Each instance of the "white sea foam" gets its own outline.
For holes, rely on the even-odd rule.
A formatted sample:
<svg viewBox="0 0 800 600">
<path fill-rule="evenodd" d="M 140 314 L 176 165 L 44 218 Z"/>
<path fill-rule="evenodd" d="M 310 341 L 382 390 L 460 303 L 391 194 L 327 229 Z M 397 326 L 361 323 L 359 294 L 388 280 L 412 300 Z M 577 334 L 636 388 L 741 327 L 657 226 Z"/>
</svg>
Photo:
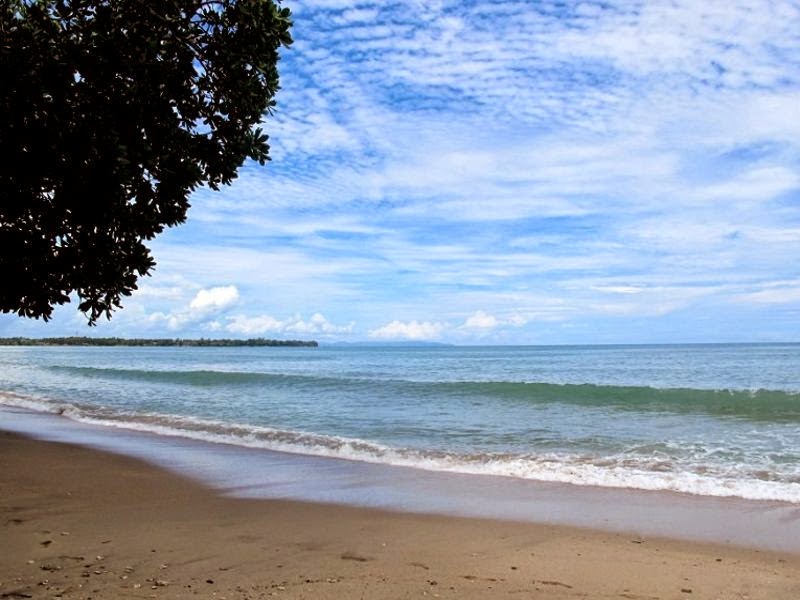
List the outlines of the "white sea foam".
<svg viewBox="0 0 800 600">
<path fill-rule="evenodd" d="M 186 416 L 115 411 L 0 391 L 0 404 L 29 410 L 59 414 L 75 421 L 150 433 L 297 454 L 336 458 L 438 471 L 466 474 L 500 476 L 577 485 L 669 491 L 699 495 L 800 503 L 800 483 L 793 481 L 771 481 L 741 474 L 714 474 L 712 468 L 705 473 L 693 472 L 684 465 L 669 464 L 651 457 L 607 456 L 600 459 L 590 457 L 555 453 L 531 455 L 497 454 L 465 454 L 392 447 L 365 440 L 218 421 Z"/>
</svg>

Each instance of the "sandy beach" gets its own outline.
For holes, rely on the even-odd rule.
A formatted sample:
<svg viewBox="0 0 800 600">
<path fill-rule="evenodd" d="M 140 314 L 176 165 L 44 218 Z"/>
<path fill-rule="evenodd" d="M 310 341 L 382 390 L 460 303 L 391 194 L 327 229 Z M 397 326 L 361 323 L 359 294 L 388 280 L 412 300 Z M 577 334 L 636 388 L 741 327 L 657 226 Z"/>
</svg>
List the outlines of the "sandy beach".
<svg viewBox="0 0 800 600">
<path fill-rule="evenodd" d="M 3 432 L 0 436 L 0 513 L 3 550 L 0 554 L 0 597 L 5 598 L 340 598 L 474 598 L 497 597 L 536 598 L 740 598 L 789 599 L 800 597 L 800 557 L 796 555 L 541 524 L 396 513 L 359 508 L 286 501 L 233 499 L 220 496 L 198 484 L 134 459 L 64 444 L 36 441 Z"/>
</svg>

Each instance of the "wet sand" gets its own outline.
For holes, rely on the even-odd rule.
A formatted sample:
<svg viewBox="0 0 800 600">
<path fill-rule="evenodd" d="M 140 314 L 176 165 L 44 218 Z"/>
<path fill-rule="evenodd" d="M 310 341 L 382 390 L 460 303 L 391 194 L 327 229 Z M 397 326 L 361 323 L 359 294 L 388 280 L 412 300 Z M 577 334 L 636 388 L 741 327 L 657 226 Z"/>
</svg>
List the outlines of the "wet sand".
<svg viewBox="0 0 800 600">
<path fill-rule="evenodd" d="M 629 535 L 554 525 L 389 512 L 372 509 L 277 500 L 252 500 L 223 497 L 197 483 L 132 458 L 59 443 L 37 441 L 0 432 L 0 598 L 332 598 L 642 598 L 735 598 L 794 599 L 800 597 L 800 555 Z"/>
</svg>

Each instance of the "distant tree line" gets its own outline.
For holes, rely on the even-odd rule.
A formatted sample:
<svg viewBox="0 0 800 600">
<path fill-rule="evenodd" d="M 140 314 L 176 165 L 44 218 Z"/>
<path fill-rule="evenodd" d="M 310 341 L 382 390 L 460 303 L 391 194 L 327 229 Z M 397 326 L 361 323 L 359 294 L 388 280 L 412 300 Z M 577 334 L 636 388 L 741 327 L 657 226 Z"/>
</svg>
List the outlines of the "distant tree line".
<svg viewBox="0 0 800 600">
<path fill-rule="evenodd" d="M 74 336 L 70 337 L 32 338 L 20 337 L 0 338 L 0 345 L 7 346 L 133 346 L 166 347 L 182 346 L 197 347 L 249 347 L 280 346 L 303 347 L 318 347 L 318 342 L 314 341 L 292 340 L 281 340 L 260 338 L 246 339 L 210 339 L 202 338 L 198 339 L 134 338 Z"/>
</svg>

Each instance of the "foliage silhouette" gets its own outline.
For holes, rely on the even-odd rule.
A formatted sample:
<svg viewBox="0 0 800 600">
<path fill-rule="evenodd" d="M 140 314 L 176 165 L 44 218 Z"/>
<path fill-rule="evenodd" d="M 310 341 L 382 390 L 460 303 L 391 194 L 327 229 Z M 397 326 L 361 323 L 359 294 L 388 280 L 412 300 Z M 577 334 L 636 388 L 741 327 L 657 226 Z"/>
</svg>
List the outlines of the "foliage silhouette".
<svg viewBox="0 0 800 600">
<path fill-rule="evenodd" d="M 55 306 L 69 302 L 74 291 L 91 326 L 104 314 L 107 318 L 137 286 L 138 277 L 150 274 L 155 263 L 145 242 L 185 220 L 191 192 L 204 185 L 215 190 L 235 179 L 239 167 L 249 158 L 263 165 L 269 158 L 268 138 L 257 124 L 274 109 L 278 82 L 279 49 L 291 44 L 291 11 L 270 0 L 8 0 L 0 7 L 0 82 L 0 208 L 0 311 L 49 320 Z"/>
</svg>

